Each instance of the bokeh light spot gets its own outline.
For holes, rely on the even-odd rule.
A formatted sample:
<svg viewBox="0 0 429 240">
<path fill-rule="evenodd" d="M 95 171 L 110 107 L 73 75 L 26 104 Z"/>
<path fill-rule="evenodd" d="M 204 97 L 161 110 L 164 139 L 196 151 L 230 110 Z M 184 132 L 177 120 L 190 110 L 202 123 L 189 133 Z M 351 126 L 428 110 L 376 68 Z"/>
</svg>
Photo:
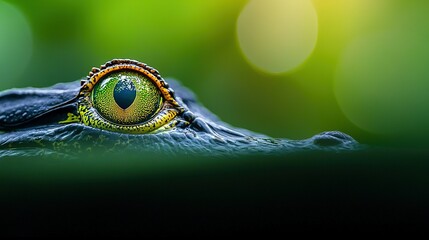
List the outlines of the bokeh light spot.
<svg viewBox="0 0 429 240">
<path fill-rule="evenodd" d="M 0 1 L 0 74 L 1 78 L 0 85 L 0 89 L 6 89 L 14 86 L 14 83 L 21 74 L 22 74 L 30 59 L 32 51 L 32 34 L 28 22 L 19 10 L 12 6 L 4 2 Z"/>
<path fill-rule="evenodd" d="M 429 97 L 428 91 L 429 87 L 429 49 L 427 45 L 427 37 L 429 33 L 424 22 L 411 22 L 409 26 L 402 26 L 390 30 L 376 33 L 357 39 L 346 48 L 338 68 L 335 83 L 335 92 L 339 105 L 349 120 L 361 128 L 373 133 L 389 136 L 402 136 L 413 137 L 422 136 L 429 133 L 429 113 L 428 109 Z"/>
<path fill-rule="evenodd" d="M 238 18 L 237 25 L 238 42 L 245 56 L 249 62 L 258 68 L 269 73 L 280 73 L 287 72 L 294 69 L 304 62 L 312 52 L 316 44 L 317 39 L 318 27 L 317 14 L 311 1 L 307 0 L 251 0 L 245 7 Z"/>
</svg>

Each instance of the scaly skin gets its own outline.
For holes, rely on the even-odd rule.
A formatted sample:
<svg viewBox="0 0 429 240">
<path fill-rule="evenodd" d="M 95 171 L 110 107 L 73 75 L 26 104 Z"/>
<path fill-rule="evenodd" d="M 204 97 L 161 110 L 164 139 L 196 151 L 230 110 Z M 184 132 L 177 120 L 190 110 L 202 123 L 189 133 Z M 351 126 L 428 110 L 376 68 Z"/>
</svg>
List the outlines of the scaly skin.
<svg viewBox="0 0 429 240">
<path fill-rule="evenodd" d="M 8 90 L 0 93 L 0 131 L 0 156 L 26 156 L 43 155 L 76 156 L 80 153 L 100 152 L 106 154 L 119 151 L 134 152 L 138 154 L 150 152 L 159 152 L 169 154 L 228 155 L 256 154 L 281 154 L 288 152 L 311 150 L 344 151 L 360 148 L 359 144 L 351 137 L 343 133 L 335 131 L 322 133 L 304 140 L 275 139 L 243 129 L 233 127 L 219 120 L 215 115 L 199 104 L 193 93 L 173 80 L 166 80 L 174 91 L 177 101 L 185 110 L 175 118 L 174 125 L 168 125 L 153 133 L 145 134 L 130 134 L 113 132 L 95 128 L 82 124 L 78 116 L 76 97 L 80 88 L 80 81 L 58 84 L 48 88 L 29 88 Z M 68 103 L 52 111 L 52 107 L 68 101 Z"/>
</svg>

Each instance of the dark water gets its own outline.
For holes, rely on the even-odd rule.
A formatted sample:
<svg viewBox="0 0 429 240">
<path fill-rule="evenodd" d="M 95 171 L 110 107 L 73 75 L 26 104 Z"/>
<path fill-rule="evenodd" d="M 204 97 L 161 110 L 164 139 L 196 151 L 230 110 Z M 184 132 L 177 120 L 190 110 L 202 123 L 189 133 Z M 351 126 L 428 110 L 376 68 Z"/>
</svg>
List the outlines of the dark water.
<svg viewBox="0 0 429 240">
<path fill-rule="evenodd" d="M 293 153 L 275 156 L 252 156 L 228 158 L 220 158 L 180 156 L 172 159 L 161 155 L 141 156 L 113 156 L 109 159 L 99 159 L 95 156 L 73 160 L 40 158 L 4 159 L 0 160 L 0 200 L 2 223 L 2 234 L 28 236 L 49 234 L 58 236 L 98 234 L 107 235 L 167 235 L 181 233 L 193 234 L 203 231 L 211 233 L 235 232 L 240 233 L 288 232 L 303 229 L 322 229 L 328 231 L 350 230 L 359 231 L 372 227 L 378 230 L 394 227 L 419 229 L 429 223 L 429 173 L 429 151 L 422 149 L 388 149 L 384 148 L 342 153 L 322 152 Z"/>
</svg>

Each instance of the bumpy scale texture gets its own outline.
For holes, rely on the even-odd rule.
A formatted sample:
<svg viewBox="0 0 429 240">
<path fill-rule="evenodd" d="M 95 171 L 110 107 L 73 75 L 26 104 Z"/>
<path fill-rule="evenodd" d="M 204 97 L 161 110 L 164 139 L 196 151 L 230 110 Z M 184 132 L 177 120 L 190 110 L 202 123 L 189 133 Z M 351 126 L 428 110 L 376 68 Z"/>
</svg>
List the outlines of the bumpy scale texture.
<svg viewBox="0 0 429 240">
<path fill-rule="evenodd" d="M 77 112 L 77 104 L 73 103 L 68 107 L 51 114 L 44 115 L 41 121 L 18 127 L 13 127 L 13 125 L 22 121 L 23 116 L 36 115 L 47 111 L 46 105 L 51 106 L 69 99 L 73 99 L 79 91 L 79 82 L 56 85 L 50 88 L 40 89 L 31 88 L 10 90 L 0 93 L 0 130 L 4 131 L 0 136 L 0 156 L 63 154 L 71 156 L 81 153 L 89 153 L 99 149 L 105 154 L 125 152 L 130 153 L 158 152 L 168 154 L 192 154 L 212 156 L 254 154 L 282 154 L 299 151 L 348 151 L 363 148 L 354 139 L 347 135 L 337 131 L 325 132 L 303 140 L 275 139 L 243 129 L 233 127 L 220 120 L 197 101 L 194 94 L 174 80 L 168 80 L 171 88 L 175 90 L 177 102 L 186 110 L 182 114 L 172 111 L 167 114 L 173 114 L 174 122 L 186 121 L 190 124 L 173 126 L 167 130 L 148 134 L 128 134 L 109 131 L 79 123 L 59 124 L 58 120 L 65 119 L 72 109 Z M 86 108 L 84 116 L 93 110 Z M 156 121 L 168 121 L 163 118 Z M 104 126 L 107 130 L 113 126 Z"/>
</svg>

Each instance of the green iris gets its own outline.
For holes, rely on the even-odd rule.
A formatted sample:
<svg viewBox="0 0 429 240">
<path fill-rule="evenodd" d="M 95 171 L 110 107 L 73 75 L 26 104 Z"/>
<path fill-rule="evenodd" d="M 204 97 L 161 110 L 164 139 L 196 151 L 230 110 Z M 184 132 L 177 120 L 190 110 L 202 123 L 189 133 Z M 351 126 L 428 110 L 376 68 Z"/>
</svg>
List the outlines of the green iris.
<svg viewBox="0 0 429 240">
<path fill-rule="evenodd" d="M 114 123 L 125 125 L 130 125 L 144 122 L 149 120 L 159 111 L 162 104 L 162 95 L 160 91 L 152 82 L 152 81 L 140 73 L 132 71 L 121 71 L 117 72 L 114 72 L 103 77 L 95 86 L 91 94 L 92 96 L 92 101 L 96 110 L 106 119 Z"/>
</svg>

